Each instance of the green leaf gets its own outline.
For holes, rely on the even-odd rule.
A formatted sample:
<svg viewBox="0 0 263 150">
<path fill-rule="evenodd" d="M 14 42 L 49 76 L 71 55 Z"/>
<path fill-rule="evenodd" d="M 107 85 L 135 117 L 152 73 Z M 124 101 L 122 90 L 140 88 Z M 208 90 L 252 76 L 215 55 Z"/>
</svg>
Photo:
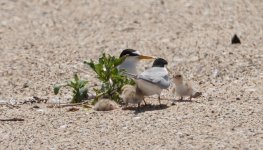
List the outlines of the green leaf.
<svg viewBox="0 0 263 150">
<path fill-rule="evenodd" d="M 114 65 L 116 67 L 121 64 L 124 60 L 123 58 L 119 58 L 115 60 Z"/>
<path fill-rule="evenodd" d="M 83 80 L 79 80 L 78 85 L 79 83 L 79 88 L 83 88 L 88 82 L 89 81 Z"/>
<path fill-rule="evenodd" d="M 96 63 L 92 60 L 89 62 L 83 62 L 89 65 L 96 73 L 98 78 L 102 83 L 101 87 L 95 91 L 98 98 L 99 97 L 101 96 L 109 98 L 117 102 L 119 102 L 120 98 L 121 88 L 126 84 L 133 84 L 132 80 L 124 76 L 123 70 L 118 70 L 117 67 L 119 65 L 124 61 L 127 56 L 120 58 L 103 53 L 101 57 L 99 58 L 97 63 Z M 80 83 L 79 87 L 82 87 L 83 83 Z M 100 94 L 103 93 L 102 95 Z"/>
<path fill-rule="evenodd" d="M 74 74 L 74 79 L 76 82 L 79 81 L 79 78 L 77 74 Z"/>
<path fill-rule="evenodd" d="M 74 74 L 74 79 L 72 79 L 65 84 L 57 85 L 56 84 L 53 88 L 54 93 L 57 95 L 61 87 L 66 86 L 68 86 L 72 88 L 72 101 L 70 102 L 74 103 L 78 103 L 82 101 L 86 98 L 87 98 L 87 93 L 88 89 L 86 87 L 86 83 L 87 85 L 88 81 L 80 79 L 80 77 L 76 74 Z"/>
<path fill-rule="evenodd" d="M 69 86 L 73 88 L 75 87 L 77 83 L 76 83 L 75 79 L 71 79 L 73 80 L 70 80 Z"/>
<path fill-rule="evenodd" d="M 91 69 L 95 71 L 95 65 L 93 60 L 91 58 L 90 62 L 84 61 L 85 64 L 89 65 Z"/>
<path fill-rule="evenodd" d="M 59 91 L 62 86 L 59 85 L 55 85 L 53 88 L 54 94 L 57 95 Z"/>
<path fill-rule="evenodd" d="M 95 65 L 94 66 L 94 70 L 100 77 L 102 75 L 103 69 L 103 64 L 97 64 Z"/>
</svg>

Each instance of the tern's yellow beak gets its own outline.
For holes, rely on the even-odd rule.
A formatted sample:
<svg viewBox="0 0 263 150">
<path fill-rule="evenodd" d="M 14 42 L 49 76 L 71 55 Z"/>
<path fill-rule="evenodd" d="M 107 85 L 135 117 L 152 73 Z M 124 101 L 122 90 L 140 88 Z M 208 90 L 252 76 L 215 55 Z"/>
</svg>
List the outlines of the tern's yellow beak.
<svg viewBox="0 0 263 150">
<path fill-rule="evenodd" d="M 142 55 L 139 55 L 139 59 L 155 59 L 155 57 Z"/>
<path fill-rule="evenodd" d="M 167 67 L 165 68 L 169 71 L 168 72 L 172 74 L 172 71 Z"/>
</svg>

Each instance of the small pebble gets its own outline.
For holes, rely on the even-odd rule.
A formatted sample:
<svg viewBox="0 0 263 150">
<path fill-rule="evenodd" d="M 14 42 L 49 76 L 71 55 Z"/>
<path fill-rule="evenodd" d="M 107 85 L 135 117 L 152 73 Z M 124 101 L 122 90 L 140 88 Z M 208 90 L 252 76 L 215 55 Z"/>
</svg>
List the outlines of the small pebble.
<svg viewBox="0 0 263 150">
<path fill-rule="evenodd" d="M 35 105 L 31 108 L 39 109 L 37 108 L 41 108 L 39 106 Z"/>
</svg>

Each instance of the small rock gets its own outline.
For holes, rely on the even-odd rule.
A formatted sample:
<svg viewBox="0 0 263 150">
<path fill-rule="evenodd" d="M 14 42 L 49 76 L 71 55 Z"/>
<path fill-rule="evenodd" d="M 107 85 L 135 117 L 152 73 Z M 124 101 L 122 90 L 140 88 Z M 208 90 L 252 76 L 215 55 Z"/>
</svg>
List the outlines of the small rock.
<svg viewBox="0 0 263 150">
<path fill-rule="evenodd" d="M 39 109 L 37 108 L 41 108 L 39 106 L 35 105 L 31 108 Z"/>
<path fill-rule="evenodd" d="M 219 76 L 220 72 L 218 69 L 216 69 L 213 71 L 213 75 L 211 75 L 215 78 Z"/>
<path fill-rule="evenodd" d="M 68 127 L 68 125 L 63 125 L 58 128 L 64 129 Z"/>
<path fill-rule="evenodd" d="M 44 110 L 42 109 L 37 109 L 36 111 L 40 112 L 44 112 Z"/>
<path fill-rule="evenodd" d="M 8 102 L 12 105 L 18 104 L 16 103 L 18 102 L 14 99 L 12 99 Z"/>
<path fill-rule="evenodd" d="M 138 24 L 140 23 L 136 20 L 134 20 L 133 23 Z"/>
<path fill-rule="evenodd" d="M 164 1 L 162 0 L 160 1 L 161 5 L 164 5 Z"/>
<path fill-rule="evenodd" d="M 210 98 L 209 96 L 208 101 L 212 101 L 213 100 L 211 96 Z"/>
<path fill-rule="evenodd" d="M 79 108 L 71 107 L 73 108 L 70 108 L 66 111 L 69 112 L 74 112 L 79 110 Z"/>
<path fill-rule="evenodd" d="M 24 83 L 23 86 L 23 88 L 25 88 L 29 87 L 29 84 L 28 83 Z"/>
<path fill-rule="evenodd" d="M 142 117 L 137 117 L 139 116 L 135 117 L 132 119 L 137 120 L 141 118 Z"/>
</svg>

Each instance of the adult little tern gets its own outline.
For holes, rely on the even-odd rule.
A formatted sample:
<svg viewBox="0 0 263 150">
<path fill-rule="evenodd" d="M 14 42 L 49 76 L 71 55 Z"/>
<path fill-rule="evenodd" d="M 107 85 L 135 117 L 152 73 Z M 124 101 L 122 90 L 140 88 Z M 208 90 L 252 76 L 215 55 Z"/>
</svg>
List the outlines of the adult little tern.
<svg viewBox="0 0 263 150">
<path fill-rule="evenodd" d="M 137 72 L 136 68 L 137 64 L 140 60 L 147 59 L 154 59 L 154 57 L 150 56 L 141 55 L 137 50 L 129 49 L 125 49 L 125 51 L 124 49 L 120 55 L 120 57 L 124 57 L 126 56 L 125 60 L 118 66 L 118 69 L 125 69 L 128 74 L 137 74 Z"/>
<path fill-rule="evenodd" d="M 166 64 L 167 66 L 168 62 L 162 58 L 157 58 L 154 62 L 151 68 L 148 69 L 143 72 L 137 76 L 134 78 L 136 78 L 135 81 L 138 87 L 145 96 L 148 96 L 158 94 L 159 105 L 160 103 L 161 105 L 160 99 L 160 95 L 163 89 L 168 89 L 170 85 L 170 81 L 167 68 L 166 69 Z"/>
</svg>

